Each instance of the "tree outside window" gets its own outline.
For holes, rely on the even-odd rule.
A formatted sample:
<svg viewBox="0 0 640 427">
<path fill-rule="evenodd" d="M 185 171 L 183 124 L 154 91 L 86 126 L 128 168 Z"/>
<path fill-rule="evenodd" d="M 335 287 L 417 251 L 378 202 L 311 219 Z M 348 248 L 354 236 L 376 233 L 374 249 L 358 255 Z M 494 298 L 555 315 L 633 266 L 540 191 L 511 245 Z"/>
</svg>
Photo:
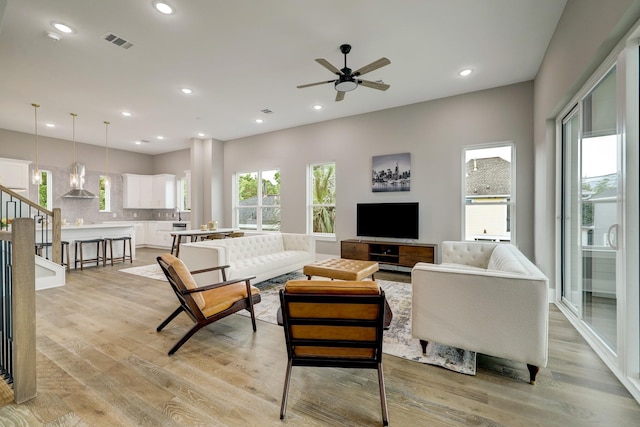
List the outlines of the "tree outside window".
<svg viewBox="0 0 640 427">
<path fill-rule="evenodd" d="M 281 179 L 279 170 L 270 170 L 266 171 L 262 171 L 243 173 L 237 174 L 237 178 L 236 221 L 238 228 L 245 230 L 272 231 L 279 231 L 281 227 L 280 191 Z"/>
<path fill-rule="evenodd" d="M 311 198 L 310 203 L 311 233 L 316 234 L 335 234 L 336 196 L 335 163 L 311 164 L 310 171 L 310 182 L 311 186 L 310 193 Z"/>
<path fill-rule="evenodd" d="M 52 175 L 50 171 L 44 170 L 40 170 L 41 174 L 41 178 L 40 183 L 38 186 L 38 204 L 44 208 L 50 210 L 52 209 Z"/>
<path fill-rule="evenodd" d="M 110 187 L 105 187 L 105 178 L 107 177 L 101 175 L 99 178 L 99 188 L 100 186 L 99 195 L 99 208 L 100 212 L 108 212 L 111 210 L 110 205 Z"/>
</svg>

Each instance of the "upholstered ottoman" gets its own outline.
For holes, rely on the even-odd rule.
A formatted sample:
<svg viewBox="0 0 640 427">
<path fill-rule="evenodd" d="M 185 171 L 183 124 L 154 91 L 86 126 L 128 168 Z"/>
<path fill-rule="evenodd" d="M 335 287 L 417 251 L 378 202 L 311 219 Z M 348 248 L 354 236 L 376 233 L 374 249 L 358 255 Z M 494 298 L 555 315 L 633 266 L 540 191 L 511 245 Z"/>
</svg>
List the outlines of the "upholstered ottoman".
<svg viewBox="0 0 640 427">
<path fill-rule="evenodd" d="M 312 276 L 318 276 L 347 281 L 359 281 L 370 276 L 374 281 L 374 273 L 379 270 L 378 262 L 336 258 L 332 258 L 313 263 L 313 264 L 303 266 L 303 273 L 310 280 Z"/>
</svg>

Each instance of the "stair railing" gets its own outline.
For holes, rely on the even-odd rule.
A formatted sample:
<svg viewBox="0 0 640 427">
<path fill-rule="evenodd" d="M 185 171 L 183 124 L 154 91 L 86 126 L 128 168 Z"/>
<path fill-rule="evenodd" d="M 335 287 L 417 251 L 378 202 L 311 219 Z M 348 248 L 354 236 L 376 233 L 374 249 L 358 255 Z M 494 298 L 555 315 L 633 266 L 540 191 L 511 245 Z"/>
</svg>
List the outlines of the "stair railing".
<svg viewBox="0 0 640 427">
<path fill-rule="evenodd" d="M 6 382 L 13 387 L 14 401 L 19 404 L 36 397 L 36 337 L 35 298 L 35 258 L 34 254 L 35 238 L 35 221 L 31 218 L 16 218 L 11 224 L 11 231 L 0 230 L 0 282 L 1 290 L 0 319 L 0 373 Z"/>
</svg>

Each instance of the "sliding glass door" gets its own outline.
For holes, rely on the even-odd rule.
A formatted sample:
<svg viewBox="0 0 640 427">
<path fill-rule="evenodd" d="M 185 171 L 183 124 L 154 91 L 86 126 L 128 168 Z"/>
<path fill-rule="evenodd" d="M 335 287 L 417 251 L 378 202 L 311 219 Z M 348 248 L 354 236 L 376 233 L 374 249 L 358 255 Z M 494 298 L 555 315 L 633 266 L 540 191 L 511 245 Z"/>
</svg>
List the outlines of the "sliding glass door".
<svg viewBox="0 0 640 427">
<path fill-rule="evenodd" d="M 622 276 L 618 271 L 622 266 L 617 240 L 620 232 L 621 216 L 623 212 L 619 188 L 622 164 L 620 160 L 621 140 L 617 126 L 616 71 L 615 65 L 581 100 L 577 106 L 562 121 L 563 154 L 562 201 L 562 300 L 594 333 L 615 354 L 617 350 L 618 279 Z"/>
</svg>

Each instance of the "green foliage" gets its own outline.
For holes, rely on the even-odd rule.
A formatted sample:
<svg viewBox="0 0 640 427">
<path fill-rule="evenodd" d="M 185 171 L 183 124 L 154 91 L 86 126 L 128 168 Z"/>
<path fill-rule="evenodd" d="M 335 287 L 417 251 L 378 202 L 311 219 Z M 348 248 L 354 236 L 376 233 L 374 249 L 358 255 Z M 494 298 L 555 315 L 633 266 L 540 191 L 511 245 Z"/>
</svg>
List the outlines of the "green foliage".
<svg viewBox="0 0 640 427">
<path fill-rule="evenodd" d="M 100 211 L 104 211 L 106 202 L 105 196 L 105 192 L 104 177 L 100 175 L 99 182 L 100 187 L 99 194 L 99 209 Z"/>
<path fill-rule="evenodd" d="M 45 208 L 47 208 L 47 188 L 48 182 L 47 184 L 49 174 L 45 172 L 43 174 L 41 171 L 41 182 L 40 182 L 38 190 L 39 194 L 38 201 L 39 205 Z"/>
<path fill-rule="evenodd" d="M 314 206 L 313 211 L 313 232 L 320 233 L 334 233 L 335 217 L 336 212 L 335 207 L 335 202 L 336 198 L 335 193 L 336 189 L 335 178 L 335 164 L 318 165 L 313 167 L 313 205 L 334 205 L 332 206 Z"/>
</svg>

